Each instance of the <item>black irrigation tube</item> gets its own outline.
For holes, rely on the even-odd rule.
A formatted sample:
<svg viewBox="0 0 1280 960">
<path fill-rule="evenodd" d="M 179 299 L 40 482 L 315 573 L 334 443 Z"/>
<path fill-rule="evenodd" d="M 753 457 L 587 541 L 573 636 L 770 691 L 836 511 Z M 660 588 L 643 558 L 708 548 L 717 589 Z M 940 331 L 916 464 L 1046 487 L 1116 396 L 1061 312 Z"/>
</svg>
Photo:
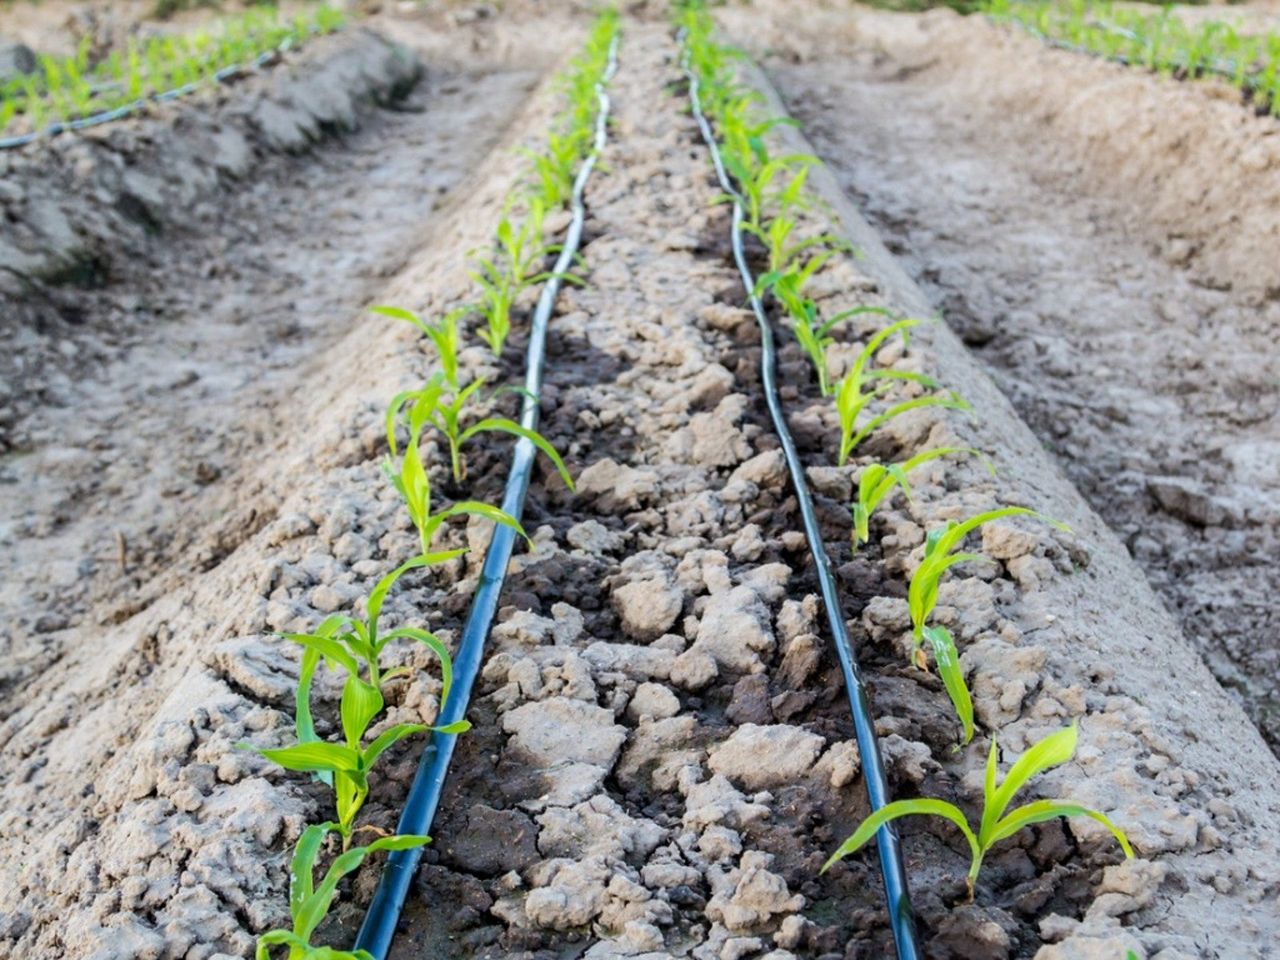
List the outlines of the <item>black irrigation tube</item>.
<svg viewBox="0 0 1280 960">
<path fill-rule="evenodd" d="M 711 155 L 719 185 L 733 199 L 731 238 L 734 258 L 759 329 L 762 349 L 761 372 L 764 392 L 774 430 L 781 444 L 816 571 L 831 633 L 840 664 L 850 705 L 869 803 L 873 811 L 885 807 L 891 799 L 867 693 L 842 614 L 834 575 L 817 520 L 802 463 L 787 423 L 777 392 L 775 343 L 773 332 L 755 288 L 755 279 L 745 258 L 742 235 L 743 201 L 724 166 L 715 136 L 701 106 L 698 77 L 690 66 L 684 31 L 681 31 L 681 65 L 687 78 L 692 111 Z M 899 838 L 893 823 L 880 828 L 876 840 L 891 926 L 899 960 L 918 960 L 920 955 Z"/>
<path fill-rule="evenodd" d="M 610 44 L 606 69 L 595 85 L 599 105 L 593 147 L 578 172 L 571 195 L 572 219 L 550 278 L 542 290 L 532 318 L 520 423 L 529 430 L 537 430 L 547 328 L 564 276 L 571 267 L 581 240 L 586 213 L 583 198 L 585 186 L 606 143 L 610 100 L 605 88 L 617 70 L 618 34 Z M 479 582 L 453 664 L 454 674 L 452 690 L 435 724 L 450 725 L 464 719 L 482 662 L 485 644 L 495 616 L 508 566 L 518 534 L 509 527 L 497 524 L 481 570 Z M 422 848 L 390 852 L 354 947 L 368 951 L 377 960 L 385 960 L 422 853 Z M 438 808 L 458 735 L 433 734 L 425 747 L 396 830 L 399 835 L 422 835 L 428 833 Z M 501 509 L 520 520 L 537 450 L 528 439 L 517 440 Z"/>
<path fill-rule="evenodd" d="M 17 148 L 28 145 L 39 140 L 56 137 L 62 133 L 86 129 L 124 118 L 143 109 L 150 104 L 171 101 L 193 92 L 207 85 L 220 83 L 260 69 L 292 47 L 292 37 L 259 55 L 246 63 L 229 65 L 218 70 L 208 78 L 195 81 L 173 89 L 151 94 L 110 110 L 73 120 L 55 122 L 41 129 L 26 134 L 0 139 L 0 150 Z"/>
</svg>

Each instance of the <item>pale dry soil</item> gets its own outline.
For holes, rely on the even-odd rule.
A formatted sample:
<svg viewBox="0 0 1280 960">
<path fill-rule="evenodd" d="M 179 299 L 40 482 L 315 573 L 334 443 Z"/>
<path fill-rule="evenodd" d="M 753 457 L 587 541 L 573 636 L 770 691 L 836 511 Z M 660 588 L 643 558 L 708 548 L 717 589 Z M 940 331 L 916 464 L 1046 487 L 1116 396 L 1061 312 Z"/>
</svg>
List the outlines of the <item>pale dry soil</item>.
<svg viewBox="0 0 1280 960">
<path fill-rule="evenodd" d="M 579 485 L 573 498 L 545 469 L 531 490 L 526 522 L 534 543 L 518 557 L 398 955 L 695 959 L 885 957 L 888 947 L 874 856 L 858 855 L 820 879 L 816 868 L 866 811 L 860 764 L 775 440 L 768 432 L 757 381 L 757 335 L 728 256 L 726 208 L 716 204 L 709 159 L 684 109 L 674 46 L 663 27 L 629 24 L 617 82 L 611 144 L 590 194 L 583 268 L 591 283 L 566 292 L 552 327 L 548 386 L 541 400 L 547 437 L 564 452 Z M 524 162 L 510 149 L 544 139 L 554 91 L 543 85 L 523 110 L 510 109 L 497 148 L 430 158 L 458 187 L 439 207 L 403 187 L 383 192 L 376 155 L 360 152 L 382 127 L 380 143 L 399 175 L 428 180 L 426 114 L 388 117 L 327 156 L 282 168 L 278 190 L 303 207 L 279 212 L 268 188 L 228 204 L 227 218 L 264 204 L 294 251 L 261 228 L 259 242 L 236 234 L 210 275 L 178 273 L 193 309 L 220 311 L 223 269 L 250 276 L 249 264 L 271 252 L 288 258 L 289 273 L 262 273 L 262 306 L 242 302 L 246 323 L 220 322 L 203 353 L 208 379 L 225 384 L 210 402 L 249 390 L 248 401 L 220 416 L 195 401 L 167 415 L 173 390 L 133 394 L 157 436 L 212 415 L 235 456 L 199 446 L 168 516 L 202 529 L 189 545 L 155 552 L 151 572 L 175 558 L 174 590 L 140 609 L 68 593 L 66 616 L 82 623 L 43 637 L 59 663 L 34 673 L 0 725 L 5 754 L 0 944 L 21 956 L 225 960 L 251 953 L 254 935 L 285 920 L 288 855 L 303 825 L 330 814 L 325 788 L 236 747 L 291 741 L 296 656 L 268 631 L 308 630 L 329 613 L 360 610 L 380 574 L 413 554 L 418 541 L 394 491 L 381 478 L 384 409 L 392 394 L 421 383 L 430 363 L 409 328 L 361 314 L 370 296 L 435 314 L 470 294 L 465 251 L 486 243 Z M 1078 722 L 1082 746 L 1027 795 L 1067 795 L 1109 812 L 1129 831 L 1140 858 L 1120 863 L 1119 850 L 1091 820 L 1052 821 L 1020 834 L 991 855 L 975 903 L 965 904 L 960 839 L 942 821 L 914 820 L 903 830 L 923 939 L 929 957 L 1261 957 L 1275 937 L 1275 760 L 1216 686 L 1122 550 L 1044 454 L 1007 402 L 944 326 L 888 348 L 876 362 L 964 385 L 979 418 L 919 410 L 880 432 L 844 469 L 833 462 L 830 402 L 815 395 L 804 358 L 788 343 L 781 364 L 794 426 L 838 567 L 843 608 L 872 688 L 878 725 L 896 795 L 943 796 L 975 811 L 987 737 L 997 737 L 1006 761 L 1055 728 Z M 933 674 L 910 667 L 905 578 L 919 560 L 926 529 L 997 504 L 1025 503 L 1070 520 L 1074 536 L 1019 522 L 990 527 L 981 538 L 986 559 L 957 570 L 941 591 L 937 615 L 958 636 L 982 728 L 978 744 L 955 751 L 951 709 Z M 438 546 L 470 546 L 468 559 L 404 579 L 390 596 L 382 626 L 426 625 L 450 643 L 466 612 L 490 525 L 454 524 Z M 930 446 L 978 445 L 995 453 L 1003 471 L 994 479 L 976 461 L 937 464 L 914 477 L 917 497 L 885 505 L 875 522 L 876 543 L 853 556 L 847 506 L 858 467 Z M 869 259 L 833 261 L 814 282 L 825 312 L 870 303 L 918 310 L 923 300 L 869 237 L 855 232 Z M 440 63 L 491 53 L 493 62 L 516 63 L 550 31 L 575 45 L 571 30 L 524 21 L 489 36 L 437 32 L 422 40 Z M 389 657 L 415 669 L 389 690 L 386 722 L 432 721 L 440 689 L 431 657 L 405 643 Z M 381 762 L 362 821 L 390 830 L 413 774 L 417 744 L 392 751 Z M 497 438 L 468 449 L 467 495 L 493 501 L 503 481 L 510 444 Z M 346 885 L 322 941 L 345 947 L 376 880 L 371 861 Z M 519 375 L 520 322 L 502 365 L 472 341 L 464 367 L 499 382 Z M 805 230 L 831 229 L 828 212 L 860 226 L 822 170 L 813 180 L 825 203 L 806 218 Z M 327 673 L 315 691 L 321 735 L 334 736 L 339 682 Z M 228 373 L 204 353 L 253 354 L 265 386 Z M 850 329 L 834 356 L 847 365 L 873 326 Z M 418 131 L 417 149 L 402 156 L 389 133 Z M 278 338 L 264 341 L 251 313 L 266 310 Z M 335 246 L 323 247 L 326 213 L 341 220 Z M 285 437 L 272 436 L 258 404 L 285 422 Z M 315 353 L 277 340 L 294 327 Z M 100 627 L 89 616 L 119 610 L 120 624 Z M 352 194 L 326 201 L 316 194 L 349 183 Z M 139 296 L 157 297 L 157 286 L 132 277 Z M 139 460 L 131 484 L 163 461 Z M 189 261 L 218 243 L 190 241 Z M 371 202 L 358 224 L 346 204 Z M 1168 671 L 1189 689 L 1171 694 Z"/>
<path fill-rule="evenodd" d="M 1274 348 L 1280 308 L 1275 297 L 1186 270 L 1202 245 L 1194 207 L 1175 229 L 1157 232 L 1146 222 L 1141 191 L 1120 197 L 1097 184 L 1122 165 L 1158 167 L 1160 145 L 1138 139 L 1125 160 L 1063 143 L 1067 130 L 1044 123 L 1046 93 L 1069 101 L 1064 85 L 1031 88 L 1020 108 L 984 101 L 982 86 L 996 74 L 1046 76 L 1072 58 L 1073 84 L 1115 83 L 1116 68 L 1022 42 L 1000 42 L 986 22 L 939 16 L 917 20 L 872 13 L 843 21 L 843 44 L 790 33 L 788 54 L 769 58 L 766 68 L 825 159 L 950 325 L 985 362 L 1001 388 L 1075 483 L 1123 540 L 1223 684 L 1235 692 L 1274 748 L 1280 746 L 1279 570 L 1273 562 L 1280 544 L 1280 364 Z M 1160 119 L 1169 98 L 1202 103 L 1202 113 L 1238 109 L 1243 134 L 1273 145 L 1280 129 L 1222 101 L 1222 92 L 1138 75 L 1124 78 L 1131 88 L 1070 130 L 1083 139 L 1121 123 L 1139 131 Z M 1249 194 L 1244 169 L 1219 142 L 1213 176 Z M 1236 221 L 1247 243 L 1249 222 Z M 1258 253 L 1272 245 L 1259 236 Z"/>
<path fill-rule="evenodd" d="M 0 606 L 9 612 L 0 631 L 7 683 L 18 681 L 29 663 L 54 661 L 79 628 L 126 619 L 196 572 L 211 567 L 272 516 L 271 482 L 253 474 L 284 442 L 281 410 L 324 388 L 325 378 L 312 359 L 334 341 L 416 242 L 431 232 L 434 210 L 499 134 L 538 77 L 535 71 L 509 69 L 486 73 L 433 73 L 397 111 L 379 111 L 358 135 L 309 159 L 272 170 L 215 206 L 208 233 L 166 237 L 152 262 L 125 268 L 126 277 L 83 295 L 79 303 L 85 328 L 128 329 L 125 341 L 112 343 L 106 363 L 90 361 L 48 387 L 57 399 L 23 423 L 24 450 L 0 462 L 0 482 L 9 493 L 0 507 Z"/>
</svg>

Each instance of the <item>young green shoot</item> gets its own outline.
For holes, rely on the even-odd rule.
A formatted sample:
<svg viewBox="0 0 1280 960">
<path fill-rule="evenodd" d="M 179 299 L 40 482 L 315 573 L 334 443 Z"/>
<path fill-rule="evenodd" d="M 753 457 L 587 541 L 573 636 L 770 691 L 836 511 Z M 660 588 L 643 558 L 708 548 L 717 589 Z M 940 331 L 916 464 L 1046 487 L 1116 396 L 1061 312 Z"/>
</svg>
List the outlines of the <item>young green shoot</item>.
<svg viewBox="0 0 1280 960">
<path fill-rule="evenodd" d="M 550 459 L 568 488 L 574 490 L 572 478 L 560 455 L 545 437 L 507 417 L 486 417 L 464 428 L 462 422 L 467 402 L 485 383 L 479 378 L 460 391 L 449 393 L 438 374 L 420 390 L 401 393 L 394 398 L 387 412 L 387 435 L 392 454 L 396 453 L 395 423 L 401 411 L 407 411 L 412 446 L 426 425 L 434 426 L 444 437 L 449 447 L 452 476 L 455 483 L 460 483 L 465 475 L 461 449 L 467 441 L 482 433 L 502 432 L 526 439 Z M 410 452 L 406 448 L 406 460 Z"/>
<path fill-rule="evenodd" d="M 457 733 L 469 728 L 467 721 L 434 729 L 421 724 L 402 724 L 391 727 L 365 748 L 364 740 L 370 725 L 384 711 L 383 685 L 412 672 L 407 666 L 383 671 L 380 658 L 387 645 L 401 638 L 423 643 L 441 663 L 441 704 L 447 699 L 452 683 L 452 662 L 446 646 L 434 634 L 417 627 L 400 627 L 381 635 L 378 625 L 383 605 L 390 590 L 405 573 L 454 559 L 466 551 L 454 550 L 414 557 L 381 579 L 368 598 L 365 619 L 340 614 L 329 617 L 312 633 L 290 633 L 283 636 L 303 647 L 296 698 L 296 744 L 282 748 L 257 750 L 260 754 L 290 770 L 312 772 L 334 788 L 338 820 L 335 827 L 349 845 L 355 819 L 368 793 L 368 775 L 380 754 L 400 739 L 431 729 L 446 733 Z M 310 703 L 314 674 L 322 660 L 332 670 L 340 668 L 346 673 L 339 713 L 345 742 L 338 744 L 323 742 L 316 734 Z"/>
<path fill-rule="evenodd" d="M 938 407 L 970 412 L 971 406 L 953 390 L 943 393 L 930 393 L 892 405 L 882 412 L 873 416 L 860 426 L 858 421 L 863 412 L 896 381 L 915 383 L 931 391 L 939 390 L 941 386 L 935 379 L 924 374 L 884 368 L 869 369 L 869 364 L 885 341 L 896 334 L 901 335 L 905 345 L 908 341 L 908 330 L 921 321 L 914 319 L 905 319 L 886 327 L 869 340 L 850 369 L 835 388 L 835 400 L 841 431 L 838 464 L 843 466 L 857 446 L 875 430 L 887 422 L 909 411 L 925 407 Z"/>
<path fill-rule="evenodd" d="M 376 839 L 367 846 L 348 849 L 334 860 L 317 886 L 314 879 L 316 863 L 326 836 L 338 828 L 336 824 L 328 822 L 306 827 L 298 841 L 290 865 L 290 891 L 289 906 L 293 925 L 290 930 L 278 929 L 267 932 L 259 938 L 254 960 L 270 960 L 274 946 L 288 946 L 287 960 L 373 960 L 373 956 L 364 950 L 346 951 L 311 945 L 311 937 L 328 913 L 342 878 L 359 867 L 369 854 L 380 851 L 402 850 L 420 847 L 431 841 L 427 836 L 393 836 Z"/>
<path fill-rule="evenodd" d="M 473 312 L 472 307 L 461 307 L 448 312 L 434 324 L 426 322 L 414 312 L 393 306 L 374 306 L 369 310 L 380 315 L 410 323 L 427 336 L 435 349 L 446 384 L 453 391 L 459 391 L 459 356 L 461 341 L 458 321 Z"/>
<path fill-rule="evenodd" d="M 963 728 L 962 743 L 969 743 L 974 732 L 972 703 L 951 632 L 940 626 L 930 626 L 927 622 L 936 604 L 941 577 L 952 565 L 982 558 L 979 554 L 955 552 L 967 535 L 988 522 L 1010 516 L 1033 516 L 1065 531 L 1070 531 L 1066 525 L 1025 508 L 1009 507 L 983 513 L 961 522 L 951 521 L 944 527 L 933 530 L 926 537 L 924 558 L 912 577 L 908 591 L 908 603 L 913 626 L 913 660 L 920 669 L 927 669 L 927 659 L 921 645 L 927 639 L 934 654 L 935 664 Z"/>
<path fill-rule="evenodd" d="M 853 549 L 869 541 L 869 519 L 879 505 L 898 487 L 910 501 L 912 493 L 907 474 L 923 464 L 948 455 L 962 453 L 973 455 L 982 459 L 994 477 L 995 473 L 994 467 L 986 456 L 973 448 L 957 447 L 941 447 L 922 452 L 902 463 L 887 465 L 873 463 L 864 468 L 859 478 L 858 495 L 852 507 L 853 523 Z"/>
<path fill-rule="evenodd" d="M 792 263 L 785 270 L 765 272 L 757 280 L 755 292 L 758 297 L 766 288 L 790 318 L 794 334 L 813 366 L 822 395 L 826 396 L 832 393 L 827 356 L 829 348 L 836 342 L 832 334 L 839 324 L 856 316 L 875 314 L 890 317 L 894 314 L 887 308 L 876 306 L 860 306 L 842 311 L 827 319 L 821 319 L 816 301 L 803 295 L 802 288 L 826 260 L 831 251 L 821 251 L 802 265 Z"/>
<path fill-rule="evenodd" d="M 349 674 L 359 675 L 361 662 L 370 686 L 380 689 L 389 682 L 412 672 L 404 667 L 384 671 L 381 665 L 381 653 L 393 640 L 408 639 L 421 643 L 434 653 L 441 665 L 441 704 L 447 699 L 452 685 L 452 662 L 446 646 L 433 634 L 420 628 L 402 627 L 383 634 L 379 632 L 379 620 L 387 595 L 405 573 L 450 561 L 466 554 L 463 548 L 416 556 L 380 579 L 367 599 L 364 620 L 344 614 L 334 614 L 327 618 L 311 633 L 284 633 L 282 637 L 300 645 L 303 649 L 296 695 L 296 728 L 298 741 L 304 743 L 317 740 L 310 705 L 311 689 L 315 671 L 322 657 L 331 669 L 336 665 L 343 665 Z"/>
<path fill-rule="evenodd" d="M 884 824 L 908 815 L 938 815 L 951 822 L 961 831 L 970 848 L 971 862 L 966 881 L 971 902 L 984 858 L 995 845 L 1029 826 L 1054 819 L 1081 816 L 1089 817 L 1107 828 L 1117 840 L 1127 858 L 1133 858 L 1133 850 L 1124 832 L 1102 813 L 1071 800 L 1039 800 L 1008 810 L 1013 798 L 1032 778 L 1071 759 L 1075 751 L 1078 733 L 1075 723 L 1046 737 L 1027 750 L 1011 767 L 1002 782 L 998 782 L 998 746 L 992 741 L 985 768 L 983 809 L 978 829 L 974 829 L 963 811 L 953 804 L 941 800 L 925 798 L 895 801 L 878 810 L 861 823 L 857 829 L 828 859 L 820 872 L 825 872 L 838 861 L 854 853 L 869 841 Z"/>
<path fill-rule="evenodd" d="M 445 521 L 452 517 L 464 515 L 477 515 L 513 529 L 527 538 L 519 522 L 499 508 L 474 500 L 456 502 L 440 512 L 433 511 L 430 477 L 422 459 L 420 441 L 422 431 L 435 409 L 435 403 L 412 392 L 395 398 L 388 416 L 388 436 L 392 454 L 384 460 L 383 471 L 405 502 L 412 521 L 419 533 L 422 552 L 429 555 L 434 537 Z M 394 418 L 399 408 L 411 400 L 409 416 L 410 436 L 397 469 L 392 458 L 396 453 Z M 440 374 L 424 391 L 440 385 Z"/>
<path fill-rule="evenodd" d="M 1065 524 L 1025 507 L 1005 507 L 979 514 L 962 521 L 949 521 L 947 525 L 930 531 L 926 537 L 924 557 L 912 577 L 908 591 L 908 603 L 913 626 L 913 645 L 918 653 L 926 623 L 936 604 L 941 578 L 949 568 L 959 563 L 981 559 L 979 554 L 955 552 L 967 535 L 987 523 L 1007 517 L 1026 516 L 1037 518 L 1064 532 L 1070 532 L 1070 528 Z"/>
</svg>

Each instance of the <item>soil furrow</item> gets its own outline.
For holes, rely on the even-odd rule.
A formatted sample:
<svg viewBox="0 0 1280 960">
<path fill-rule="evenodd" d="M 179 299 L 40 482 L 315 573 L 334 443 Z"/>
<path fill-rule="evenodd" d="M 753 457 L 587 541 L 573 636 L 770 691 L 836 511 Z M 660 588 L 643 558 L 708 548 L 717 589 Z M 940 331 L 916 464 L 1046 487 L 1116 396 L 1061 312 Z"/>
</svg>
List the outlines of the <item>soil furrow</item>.
<svg viewBox="0 0 1280 960">
<path fill-rule="evenodd" d="M 533 71 L 432 75 L 397 112 L 379 112 L 359 134 L 304 161 L 276 165 L 224 201 L 206 232 L 172 231 L 150 258 L 122 266 L 110 286 L 78 296 L 83 332 L 59 342 L 85 357 L 74 380 L 55 373 L 43 387 L 50 401 L 23 424 L 25 452 L 5 457 L 0 483 L 28 494 L 4 499 L 0 531 L 12 548 L 0 553 L 0 604 L 8 613 L 0 632 L 9 685 L 81 641 L 84 627 L 124 622 L 197 572 L 210 570 L 272 519 L 289 479 L 263 464 L 283 454 L 294 425 L 288 411 L 325 384 L 325 351 L 350 328 L 351 319 L 434 229 L 436 209 L 493 144 L 538 79 Z"/>
</svg>

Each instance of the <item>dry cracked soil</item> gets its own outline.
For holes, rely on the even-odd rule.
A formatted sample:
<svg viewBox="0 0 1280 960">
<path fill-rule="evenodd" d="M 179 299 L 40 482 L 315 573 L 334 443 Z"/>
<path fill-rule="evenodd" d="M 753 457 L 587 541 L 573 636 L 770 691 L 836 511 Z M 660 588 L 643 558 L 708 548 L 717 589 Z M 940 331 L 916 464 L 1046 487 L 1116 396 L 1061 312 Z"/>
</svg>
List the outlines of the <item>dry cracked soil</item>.
<svg viewBox="0 0 1280 960">
<path fill-rule="evenodd" d="M 1267 222 L 1241 242 L 1221 225 L 1251 221 L 1227 201 L 1274 194 L 1280 163 L 1240 160 L 1174 230 L 1171 195 L 1212 167 L 1193 143 L 1165 157 L 1153 117 L 1272 147 L 1271 133 L 1229 99 L 1070 57 L 951 14 L 917 17 L 774 2 L 720 12 L 724 32 L 760 57 L 743 78 L 783 100 L 805 130 L 775 129 L 773 147 L 819 152 L 806 230 L 844 229 L 864 255 L 831 262 L 814 281 L 823 311 L 870 304 L 947 320 L 879 353 L 876 363 L 961 384 L 978 417 L 924 409 L 890 422 L 846 468 L 835 468 L 833 412 L 811 385 L 805 356 L 784 338 L 779 375 L 874 707 L 893 792 L 946 798 L 976 810 L 988 733 L 1008 759 L 1070 720 L 1081 727 L 1078 757 L 1034 789 L 1103 808 L 1127 829 L 1139 856 L 1129 862 L 1091 820 L 1041 823 L 991 853 L 975 901 L 966 902 L 964 842 L 940 820 L 904 823 L 904 848 L 926 956 L 944 958 L 1269 957 L 1277 950 L 1279 772 L 1276 745 L 1274 607 L 1268 600 L 1277 523 L 1273 264 L 1262 253 Z M 382 15 L 249 85 L 60 149 L 54 176 L 9 159 L 29 195 L 6 200 L 22 264 L 46 264 L 9 297 L 0 560 L 0 796 L 0 948 L 22 957 L 225 959 L 251 955 L 256 934 L 287 920 L 287 858 L 302 827 L 326 815 L 326 790 L 236 747 L 290 742 L 297 656 L 274 636 L 359 605 L 380 574 L 416 551 L 416 535 L 382 474 L 385 403 L 431 370 L 410 328 L 367 315 L 369 303 L 394 303 L 432 315 L 468 297 L 467 251 L 483 247 L 559 102 L 552 74 L 578 47 L 586 21 L 512 5 Z M 523 518 L 533 542 L 516 554 L 438 818 L 392 956 L 780 960 L 884 957 L 892 950 L 874 856 L 853 857 L 822 877 L 817 867 L 867 811 L 861 763 L 790 486 L 759 388 L 759 338 L 728 254 L 729 219 L 686 105 L 674 35 L 650 9 L 626 19 L 607 148 L 588 190 L 581 287 L 564 290 L 551 325 L 541 427 L 577 477 L 577 494 L 540 469 Z M 1070 535 L 1018 521 L 987 526 L 981 552 L 942 586 L 937 617 L 957 634 L 984 744 L 958 752 L 952 711 L 938 678 L 910 665 L 906 586 L 929 528 L 998 504 L 1028 505 L 1070 522 Z M 490 530 L 476 517 L 440 534 L 469 555 L 397 586 L 383 623 L 426 626 L 452 644 L 465 618 Z M 872 545 L 850 551 L 848 504 L 861 467 L 939 445 L 980 446 L 998 465 L 934 462 L 876 518 Z M 389 654 L 413 672 L 390 688 L 386 724 L 434 719 L 441 687 L 427 652 L 402 647 Z M 419 754 L 409 743 L 387 755 L 363 817 L 372 829 L 393 829 Z M 489 436 L 468 449 L 466 496 L 498 501 L 510 446 Z M 378 877 L 373 860 L 355 874 L 321 933 L 325 943 L 348 944 Z M 244 145 L 234 162 L 194 159 L 190 178 L 164 166 L 181 124 L 209 143 Z M 474 340 L 461 357 L 467 375 L 516 382 L 526 335 L 519 323 L 501 363 Z M 66 213 L 64 177 L 87 176 L 104 205 Z M 324 673 L 315 695 L 321 734 L 332 733 L 341 686 Z M 1146 132 L 1149 152 L 1098 143 L 1118 126 Z M 869 318 L 832 351 L 843 366 L 874 331 Z M 120 197 L 141 197 L 162 212 L 142 228 Z M 180 213 L 162 214 L 177 182 L 200 182 Z M 308 109 L 316 90 L 340 96 L 347 110 Z M 1085 105 L 1049 96 L 1065 74 Z M 508 416 L 519 398 L 497 393 L 485 403 Z M 463 495 L 442 474 L 437 496 Z"/>
</svg>

